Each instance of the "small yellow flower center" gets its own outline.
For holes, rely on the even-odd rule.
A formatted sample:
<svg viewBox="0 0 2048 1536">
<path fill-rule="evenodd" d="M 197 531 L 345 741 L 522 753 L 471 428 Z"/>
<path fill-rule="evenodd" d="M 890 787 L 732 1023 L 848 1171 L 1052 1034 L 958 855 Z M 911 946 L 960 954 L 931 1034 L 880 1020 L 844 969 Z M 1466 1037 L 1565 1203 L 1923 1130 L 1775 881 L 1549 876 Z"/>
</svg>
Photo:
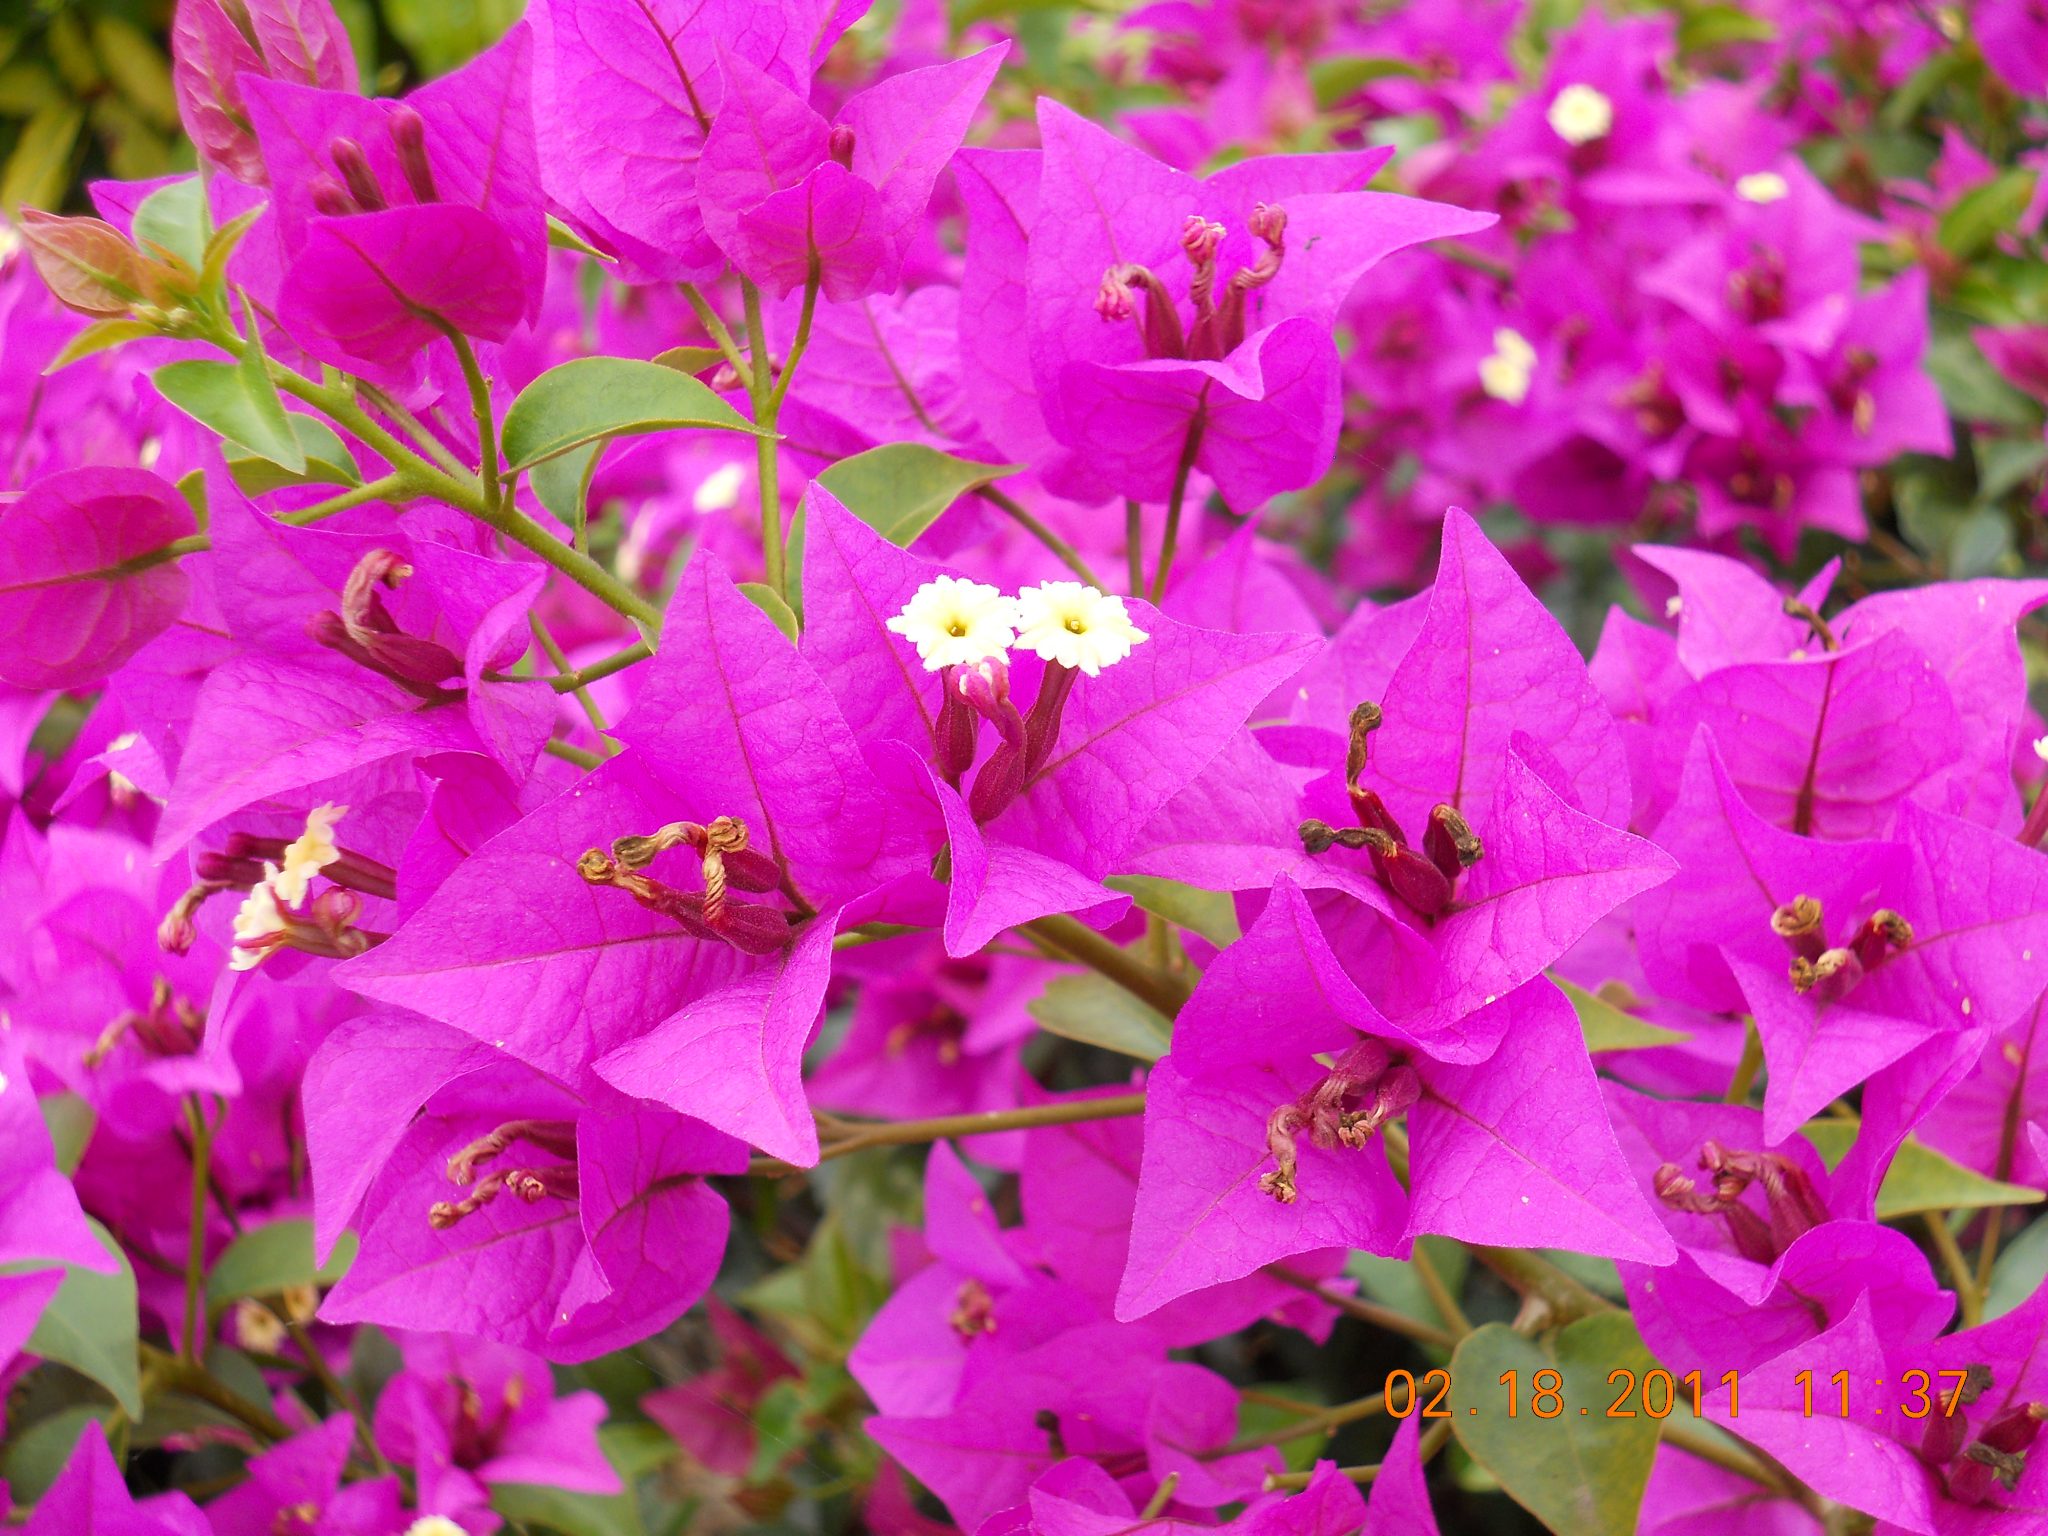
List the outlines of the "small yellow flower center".
<svg viewBox="0 0 2048 1536">
<path fill-rule="evenodd" d="M 949 635 L 956 638 L 964 637 L 968 632 L 968 625 L 956 618 L 947 624 L 946 628 Z"/>
<path fill-rule="evenodd" d="M 1064 628 L 1069 632 L 1077 635 L 1087 633 L 1087 624 L 1079 616 L 1069 616 L 1064 622 Z"/>
</svg>

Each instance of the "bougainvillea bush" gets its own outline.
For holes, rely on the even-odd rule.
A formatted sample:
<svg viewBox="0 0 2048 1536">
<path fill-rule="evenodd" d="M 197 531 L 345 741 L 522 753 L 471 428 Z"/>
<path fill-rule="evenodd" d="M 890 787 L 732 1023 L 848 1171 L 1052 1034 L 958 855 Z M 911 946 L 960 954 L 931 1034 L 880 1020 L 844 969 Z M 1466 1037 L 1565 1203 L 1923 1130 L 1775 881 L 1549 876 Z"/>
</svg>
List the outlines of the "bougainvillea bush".
<svg viewBox="0 0 2048 1536">
<path fill-rule="evenodd" d="M 6 1508 L 26 1536 L 649 1536 L 733 1530 L 1075 1536 L 1217 1527 L 1252 1536 L 1516 1532 L 1585 1536 L 2029 1536 L 2048 1531 L 2048 793 L 2030 679 L 2047 661 L 2047 15 L 2035 0 L 1688 0 L 1664 7 L 1511 0 L 1168 0 L 1134 9 L 806 0 L 538 0 L 471 61 L 406 88 L 320 0 L 179 0 L 168 43 L 195 171 L 18 212 L 0 292 L 0 1312 Z"/>
</svg>

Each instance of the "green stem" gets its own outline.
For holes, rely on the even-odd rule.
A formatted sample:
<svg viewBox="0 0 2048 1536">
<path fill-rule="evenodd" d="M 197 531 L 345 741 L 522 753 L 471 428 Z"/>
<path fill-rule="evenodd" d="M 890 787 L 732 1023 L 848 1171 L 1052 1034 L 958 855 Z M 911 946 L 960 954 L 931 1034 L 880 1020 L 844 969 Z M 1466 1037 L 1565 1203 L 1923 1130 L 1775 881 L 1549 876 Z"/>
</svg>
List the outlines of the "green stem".
<svg viewBox="0 0 2048 1536">
<path fill-rule="evenodd" d="M 577 684 L 571 689 L 597 737 L 605 756 L 615 755 L 618 748 L 608 735 L 609 725 L 601 710 L 584 686 Z M 530 627 L 538 645 L 560 674 L 570 675 L 567 657 L 552 635 L 537 609 L 529 613 Z"/>
<path fill-rule="evenodd" d="M 749 390 L 761 434 L 756 438 L 757 476 L 765 585 L 787 601 L 784 539 L 779 488 L 779 462 L 775 437 L 773 365 L 764 322 L 760 291 L 749 281 L 741 279 L 752 366 Z"/>
<path fill-rule="evenodd" d="M 1270 1431 L 1237 1437 L 1219 1455 L 1230 1455 L 1284 1444 L 1313 1436 L 1326 1436 L 1347 1425 L 1385 1412 L 1385 1393 L 1381 1393 L 1339 1404 Z"/>
<path fill-rule="evenodd" d="M 633 645 L 582 668 L 539 679 L 545 682 L 557 693 L 575 692 L 591 683 L 611 676 L 653 655 L 654 647 L 644 639 Z"/>
<path fill-rule="evenodd" d="M 359 383 L 359 393 L 369 399 L 376 409 L 405 429 L 412 439 L 412 445 L 418 447 L 442 469 L 453 475 L 465 475 L 469 473 L 432 430 L 405 406 L 374 385 Z"/>
<path fill-rule="evenodd" d="M 681 285 L 681 290 L 699 322 L 727 362 L 743 380 L 749 377 L 750 371 L 748 363 L 727 326 L 695 284 L 686 283 Z"/>
<path fill-rule="evenodd" d="M 1313 1471 L 1268 1474 L 1263 1484 L 1264 1492 L 1288 1491 L 1300 1491 L 1307 1488 L 1315 1475 Z M 1360 1486 L 1369 1485 L 1376 1480 L 1381 1470 L 1380 1464 L 1344 1466 L 1336 1468 L 1336 1474 Z"/>
<path fill-rule="evenodd" d="M 1142 539 L 1142 506 L 1135 498 L 1125 498 L 1125 521 L 1127 578 L 1130 594 L 1135 597 L 1145 592 Z"/>
<path fill-rule="evenodd" d="M 340 493 L 309 507 L 277 514 L 275 521 L 291 526 L 307 526 L 351 508 L 379 501 L 398 501 L 403 499 L 407 482 L 404 474 L 392 473 Z"/>
<path fill-rule="evenodd" d="M 1168 1474 L 1160 1483 L 1139 1517 L 1141 1523 L 1156 1520 L 1171 1502 L 1181 1479 L 1181 1474 L 1177 1471 Z"/>
<path fill-rule="evenodd" d="M 1759 1031 L 1753 1018 L 1744 1017 L 1744 1039 L 1740 1058 L 1729 1087 L 1724 1096 L 1724 1102 L 1731 1104 L 1746 1103 L 1763 1063 L 1763 1055 Z"/>
<path fill-rule="evenodd" d="M 1455 1346 L 1457 1339 L 1449 1332 L 1358 1296 L 1326 1290 L 1321 1282 L 1276 1263 L 1266 1267 L 1264 1273 L 1282 1283 L 1303 1291 L 1336 1308 L 1344 1314 L 1423 1344 L 1447 1350 Z"/>
<path fill-rule="evenodd" d="M 1661 1437 L 1668 1444 L 1696 1458 L 1746 1478 L 1787 1497 L 1798 1498 L 1804 1489 L 1787 1485 L 1785 1480 L 1759 1462 L 1740 1444 L 1724 1434 L 1717 1434 L 1700 1421 L 1692 1419 L 1688 1410 L 1686 1419 L 1674 1414 L 1661 1421 Z"/>
<path fill-rule="evenodd" d="M 593 770 L 603 765 L 605 759 L 567 742 L 556 739 L 551 739 L 542 746 L 545 753 L 588 770 Z"/>
<path fill-rule="evenodd" d="M 1539 1299 L 1549 1310 L 1549 1326 L 1560 1325 L 1613 1308 L 1612 1304 L 1548 1261 L 1533 1252 L 1471 1244 L 1471 1252 L 1521 1295 Z"/>
<path fill-rule="evenodd" d="M 198 1098 L 192 1095 L 185 1103 L 186 1118 L 191 1135 L 192 1170 L 188 1243 L 185 1271 L 185 1298 L 181 1350 L 186 1359 L 196 1363 L 203 1353 L 201 1345 L 204 1310 L 206 1212 L 209 1198 L 211 1149 L 214 1131 Z"/>
<path fill-rule="evenodd" d="M 1418 1277 L 1429 1300 L 1444 1322 L 1458 1339 L 1472 1332 L 1472 1325 L 1419 1241 L 1414 1248 L 1412 1261 Z"/>
<path fill-rule="evenodd" d="M 496 530 L 526 548 L 619 613 L 638 622 L 646 631 L 659 631 L 663 613 L 636 590 L 589 556 L 576 551 L 516 508 L 509 506 L 493 511 L 476 510 L 476 515 Z"/>
<path fill-rule="evenodd" d="M 1158 564 L 1153 575 L 1150 597 L 1155 604 L 1163 598 L 1175 556 L 1188 483 L 1205 433 L 1205 416 L 1198 412 L 1189 425 L 1169 498 L 1167 516 Z"/>
<path fill-rule="evenodd" d="M 1014 498 L 992 486 L 983 486 L 978 493 L 982 498 L 1005 512 L 1027 532 L 1058 558 L 1066 567 L 1084 582 L 1106 592 L 1106 586 L 1074 548 Z"/>
<path fill-rule="evenodd" d="M 495 512 L 503 502 L 503 488 L 500 482 L 497 426 L 488 382 L 483 376 L 473 348 L 466 337 L 452 327 L 443 326 L 444 331 L 454 349 L 469 391 L 479 443 L 479 474 L 487 508 Z"/>
<path fill-rule="evenodd" d="M 371 1422 L 361 1403 L 332 1370 L 304 1324 L 286 1316 L 283 1321 L 307 1368 L 335 1404 L 348 1412 L 354 1420 L 359 1449 L 379 1474 L 389 1474 L 393 1469 L 376 1444 Z"/>
<path fill-rule="evenodd" d="M 1095 970 L 1170 1018 L 1176 1016 L 1191 994 L 1191 988 L 1179 978 L 1158 971 L 1070 916 L 1058 915 L 1036 919 L 1021 925 L 1023 931 L 1077 962 Z"/>
<path fill-rule="evenodd" d="M 828 1161 L 876 1147 L 921 1144 L 940 1140 L 1011 1130 L 1090 1122 L 1142 1114 L 1146 1102 L 1143 1091 L 1118 1095 L 1066 1100 L 1003 1111 L 977 1112 L 906 1121 L 865 1123 L 830 1119 L 829 1125 L 850 1128 L 844 1135 L 821 1146 L 820 1161 Z M 758 1158 L 750 1166 L 750 1172 L 771 1174 L 797 1170 L 775 1159 Z"/>
<path fill-rule="evenodd" d="M 174 1355 L 143 1342 L 136 1347 L 151 1384 L 205 1402 L 231 1416 L 260 1437 L 275 1442 L 290 1438 L 291 1430 L 266 1407 L 244 1398 L 214 1378 L 200 1362 Z"/>
<path fill-rule="evenodd" d="M 2031 1059 L 2039 1017 L 2038 1010 L 2015 1063 L 2017 1069 L 2007 1101 L 2002 1123 L 2000 1145 L 1994 1173 L 2001 1182 L 2010 1181 L 2013 1172 L 2018 1135 L 2022 1122 L 2026 1088 L 2031 1076 Z M 1997 1209 L 1986 1213 L 1986 1228 L 1980 1247 L 1975 1277 L 1975 1289 L 1981 1298 L 1988 1298 L 2002 1237 L 2006 1211 Z"/>
<path fill-rule="evenodd" d="M 1947 1211 L 1936 1210 L 1923 1213 L 1923 1219 L 1935 1249 L 1942 1261 L 1956 1290 L 1961 1310 L 1961 1322 L 1964 1329 L 1976 1327 L 1982 1320 L 1983 1298 L 1975 1283 L 1974 1275 L 1950 1225 Z"/>
<path fill-rule="evenodd" d="M 798 324 L 790 349 L 767 401 L 770 424 L 778 417 L 780 409 L 788 394 L 799 364 L 809 344 L 820 286 L 818 263 L 814 256 L 804 290 Z"/>
</svg>

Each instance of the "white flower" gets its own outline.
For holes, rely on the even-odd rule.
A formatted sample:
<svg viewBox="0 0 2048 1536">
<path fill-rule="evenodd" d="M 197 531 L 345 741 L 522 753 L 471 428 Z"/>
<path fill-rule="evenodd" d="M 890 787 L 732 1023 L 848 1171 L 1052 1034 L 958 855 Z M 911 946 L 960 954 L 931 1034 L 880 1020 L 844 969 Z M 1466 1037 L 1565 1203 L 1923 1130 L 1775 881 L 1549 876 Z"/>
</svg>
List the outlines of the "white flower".
<svg viewBox="0 0 2048 1536">
<path fill-rule="evenodd" d="M 265 863 L 266 880 L 252 888 L 233 919 L 233 948 L 230 959 L 230 968 L 237 971 L 253 969 L 262 962 L 286 931 L 285 919 L 272 884 L 279 874 L 276 866 Z"/>
<path fill-rule="evenodd" d="M 1135 646 L 1150 637 L 1133 624 L 1120 597 L 1104 594 L 1094 587 L 1071 581 L 1052 581 L 1022 591 L 1017 599 L 1018 621 L 1017 644 L 1048 661 L 1075 668 L 1092 677 L 1129 655 Z"/>
<path fill-rule="evenodd" d="M 1785 177 L 1775 172 L 1764 171 L 1741 176 L 1735 183 L 1735 194 L 1743 200 L 1757 204 L 1768 204 L 1784 199 L 1789 195 L 1790 187 Z"/>
<path fill-rule="evenodd" d="M 2048 764 L 2048 736 L 2043 736 L 2034 740 L 2031 745 L 2036 757 Z"/>
<path fill-rule="evenodd" d="M 1510 328 L 1502 327 L 1494 331 L 1494 352 L 1481 360 L 1478 369 L 1482 389 L 1488 396 L 1512 405 L 1522 405 L 1529 393 L 1537 360 L 1536 350 L 1521 334 Z"/>
<path fill-rule="evenodd" d="M 429 1514 L 416 1519 L 406 1530 L 405 1536 L 468 1536 L 467 1532 L 453 1520 L 446 1516 L 438 1514 Z"/>
<path fill-rule="evenodd" d="M 945 575 L 921 586 L 897 616 L 887 621 L 886 628 L 912 642 L 926 670 L 1006 658 L 1008 647 L 1015 642 L 1018 604 L 991 586 Z"/>
<path fill-rule="evenodd" d="M 1575 83 L 1562 88 L 1545 114 L 1549 126 L 1570 145 L 1579 146 L 1606 137 L 1613 126 L 1613 106 L 1608 97 L 1590 85 Z"/>
<path fill-rule="evenodd" d="M 339 859 L 340 851 L 333 837 L 334 824 L 348 811 L 348 807 L 330 804 L 321 805 L 309 812 L 303 833 L 284 849 L 282 868 L 273 875 L 270 883 L 278 897 L 288 904 L 297 905 L 306 898 L 312 876 Z"/>
</svg>

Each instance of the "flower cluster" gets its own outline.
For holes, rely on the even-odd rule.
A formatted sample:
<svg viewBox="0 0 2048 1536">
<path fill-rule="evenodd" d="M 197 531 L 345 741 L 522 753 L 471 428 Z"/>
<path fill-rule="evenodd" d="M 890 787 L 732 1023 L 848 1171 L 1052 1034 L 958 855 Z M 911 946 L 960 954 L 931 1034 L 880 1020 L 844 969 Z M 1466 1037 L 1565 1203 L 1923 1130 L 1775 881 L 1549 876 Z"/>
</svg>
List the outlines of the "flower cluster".
<svg viewBox="0 0 2048 1536">
<path fill-rule="evenodd" d="M 767 1527 L 977 1536 L 1331 1536 L 1509 1528 L 1671 1536 L 1731 1523 L 1772 1536 L 2048 1534 L 2048 736 L 2029 685 L 2048 672 L 2048 286 L 2042 285 L 2048 26 L 2030 0 L 1933 9 L 1885 0 L 1555 7 L 1500 0 L 1170 0 L 1067 28 L 1042 7 L 813 0 L 537 0 L 466 62 L 403 93 L 326 0 L 178 0 L 162 82 L 201 171 L 86 188 L 94 212 L 22 210 L 0 273 L 0 1344 L 7 1488 L 26 1536 L 403 1536 Z M 145 67 L 139 33 L 51 26 L 51 57 Z"/>
</svg>

